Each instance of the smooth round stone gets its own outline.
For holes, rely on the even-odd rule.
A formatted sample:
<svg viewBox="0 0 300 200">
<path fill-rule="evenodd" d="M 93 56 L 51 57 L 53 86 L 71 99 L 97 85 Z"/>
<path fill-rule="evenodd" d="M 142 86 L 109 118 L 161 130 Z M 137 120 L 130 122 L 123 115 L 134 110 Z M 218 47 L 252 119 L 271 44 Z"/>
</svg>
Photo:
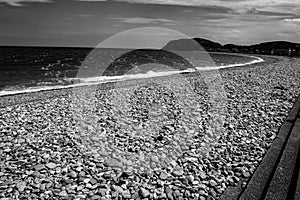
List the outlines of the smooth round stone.
<svg viewBox="0 0 300 200">
<path fill-rule="evenodd" d="M 172 172 L 174 173 L 173 174 L 177 176 L 182 176 L 184 174 L 183 170 L 176 170 Z"/>
<path fill-rule="evenodd" d="M 111 167 L 123 168 L 123 164 L 117 160 L 115 159 L 110 159 L 106 161 L 105 164 L 106 166 Z"/>
<path fill-rule="evenodd" d="M 46 166 L 47 168 L 52 169 L 56 168 L 57 165 L 55 163 L 51 162 L 49 163 L 47 163 Z"/>
</svg>

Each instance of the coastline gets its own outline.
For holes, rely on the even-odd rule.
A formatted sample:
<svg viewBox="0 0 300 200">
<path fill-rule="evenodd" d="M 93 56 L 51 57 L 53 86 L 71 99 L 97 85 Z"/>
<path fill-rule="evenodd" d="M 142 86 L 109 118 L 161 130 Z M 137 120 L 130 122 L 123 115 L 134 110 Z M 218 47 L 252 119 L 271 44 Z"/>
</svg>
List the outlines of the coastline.
<svg viewBox="0 0 300 200">
<path fill-rule="evenodd" d="M 137 74 L 137 76 L 133 75 L 134 76 L 123 77 L 121 76 L 117 78 L 115 77 L 99 77 L 99 80 L 98 80 L 94 78 L 92 76 L 91 81 L 74 84 L 68 85 L 62 85 L 50 86 L 38 87 L 28 88 L 23 90 L 7 91 L 0 91 L 0 98 L 3 96 L 7 96 L 28 93 L 33 93 L 43 91 L 59 90 L 80 87 L 89 86 L 108 83 L 112 82 L 116 82 L 128 80 L 142 79 L 147 78 L 151 78 L 163 76 L 169 76 L 175 74 L 177 74 L 195 72 L 194 70 L 187 69 L 187 70 L 176 71 L 170 72 L 155 73 L 151 74 L 152 73 L 144 74 Z M 252 58 L 255 59 L 250 62 L 244 63 L 233 64 L 221 66 L 207 67 L 200 67 L 196 68 L 196 71 L 207 71 L 217 70 L 230 68 L 237 67 L 242 67 L 244 66 L 256 64 L 264 62 L 264 59 L 261 58 L 256 56 L 246 55 L 238 55 Z M 232 55 L 237 55 L 235 54 L 229 54 Z"/>
</svg>

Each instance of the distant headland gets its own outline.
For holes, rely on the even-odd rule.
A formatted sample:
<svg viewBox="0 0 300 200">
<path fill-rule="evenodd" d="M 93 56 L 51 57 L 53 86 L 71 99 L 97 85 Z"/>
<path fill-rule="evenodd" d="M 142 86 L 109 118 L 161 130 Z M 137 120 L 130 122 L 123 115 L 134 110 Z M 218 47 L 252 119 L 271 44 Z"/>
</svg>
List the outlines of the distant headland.
<svg viewBox="0 0 300 200">
<path fill-rule="evenodd" d="M 222 44 L 205 39 L 201 38 L 193 38 L 189 39 L 183 39 L 173 40 L 167 43 L 167 44 L 163 49 L 169 49 L 181 51 L 191 51 L 202 50 L 201 47 L 210 52 L 220 52 L 241 53 L 254 54 L 275 55 L 283 56 L 300 57 L 300 43 L 294 43 L 286 41 L 274 41 L 251 45 L 240 45 L 230 44 L 222 45 Z"/>
</svg>

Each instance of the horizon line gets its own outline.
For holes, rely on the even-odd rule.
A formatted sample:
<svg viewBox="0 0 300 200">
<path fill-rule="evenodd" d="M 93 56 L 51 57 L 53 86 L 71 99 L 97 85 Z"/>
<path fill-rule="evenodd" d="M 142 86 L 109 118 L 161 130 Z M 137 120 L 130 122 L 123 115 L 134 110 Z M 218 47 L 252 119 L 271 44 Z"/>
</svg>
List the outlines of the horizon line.
<svg viewBox="0 0 300 200">
<path fill-rule="evenodd" d="M 85 45 L 79 46 L 70 46 L 64 45 L 66 46 L 60 45 L 62 46 L 56 45 L 58 46 L 46 45 L 42 46 L 42 45 L 5 45 L 1 45 L 0 43 L 0 48 L 7 47 L 20 47 L 45 48 L 76 48 L 89 49 L 93 49 L 97 47 L 98 46 L 83 46 Z M 264 41 L 259 43 L 247 44 L 239 44 L 229 43 L 223 44 L 219 42 L 216 42 L 216 41 L 204 38 L 196 37 L 189 38 L 194 40 L 197 39 L 202 39 L 207 40 L 212 42 L 221 44 L 223 46 L 227 45 L 244 46 L 251 46 L 265 43 L 276 42 L 285 42 L 295 44 L 299 44 L 300 46 L 300 41 L 298 42 L 289 41 L 285 40 L 276 40 Z M 181 39 L 178 39 L 174 40 L 170 40 L 169 42 L 178 40 L 182 40 Z M 117 48 L 106 48 L 109 49 L 119 49 Z M 131 49 L 129 48 L 118 48 L 121 49 Z M 181 38 L 184 39 L 188 39 L 186 38 Z M 147 49 L 146 47 L 145 49 Z"/>
</svg>

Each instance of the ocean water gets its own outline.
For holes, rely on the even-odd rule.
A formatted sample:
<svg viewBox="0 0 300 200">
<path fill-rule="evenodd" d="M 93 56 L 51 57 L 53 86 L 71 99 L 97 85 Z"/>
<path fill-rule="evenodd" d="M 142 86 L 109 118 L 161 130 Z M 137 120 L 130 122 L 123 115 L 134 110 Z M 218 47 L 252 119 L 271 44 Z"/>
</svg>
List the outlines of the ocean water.
<svg viewBox="0 0 300 200">
<path fill-rule="evenodd" d="M 208 70 L 245 65 L 264 61 L 258 57 L 218 53 L 194 52 L 169 52 L 162 50 L 133 50 L 111 49 L 68 48 L 54 48 L 32 47 L 0 47 L 0 95 L 6 95 L 25 92 L 71 87 L 81 85 L 95 84 L 103 82 L 118 81 L 129 79 L 136 79 L 160 76 L 164 76 L 186 72 L 191 72 L 199 70 Z"/>
</svg>

